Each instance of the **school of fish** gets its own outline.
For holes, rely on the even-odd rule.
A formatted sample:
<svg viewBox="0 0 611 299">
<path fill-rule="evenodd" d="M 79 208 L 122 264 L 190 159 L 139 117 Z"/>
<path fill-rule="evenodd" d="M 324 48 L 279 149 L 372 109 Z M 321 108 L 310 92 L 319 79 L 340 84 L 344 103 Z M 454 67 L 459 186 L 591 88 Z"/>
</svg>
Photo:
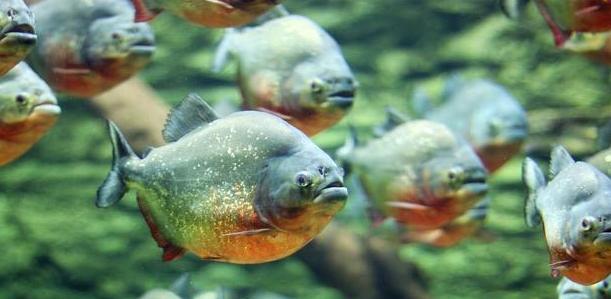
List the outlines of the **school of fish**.
<svg viewBox="0 0 611 299">
<path fill-rule="evenodd" d="M 112 153 L 111 169 L 97 191 L 95 206 L 106 209 L 120 201 L 129 190 L 137 193 L 137 205 L 166 262 L 190 253 L 205 260 L 242 264 L 259 264 L 288 257 L 313 240 L 340 212 L 349 198 L 349 187 L 359 188 L 365 195 L 373 228 L 388 220 L 399 228 L 392 236 L 403 243 L 418 242 L 438 247 L 452 247 L 468 237 L 492 240 L 483 225 L 493 202 L 487 179 L 521 151 L 528 135 L 528 116 L 518 100 L 504 86 L 487 79 L 464 79 L 456 75 L 448 79 L 438 102 L 416 86 L 409 115 L 388 106 L 384 124 L 374 127 L 371 139 L 361 143 L 353 127 L 344 145 L 335 152 L 335 161 L 309 138 L 335 125 L 347 115 L 354 103 L 359 85 L 337 41 L 320 26 L 307 17 L 291 14 L 276 0 L 49 0 L 33 1 L 7 0 L 0 2 L 0 168 L 24 155 L 52 127 L 61 113 L 55 93 L 80 98 L 92 98 L 129 79 L 154 60 L 155 36 L 149 22 L 164 10 L 202 27 L 228 28 L 217 49 L 212 68 L 218 72 L 232 59 L 237 60 L 236 83 L 242 97 L 242 110 L 221 117 L 199 96 L 191 93 L 169 113 L 162 135 L 167 144 L 137 155 L 114 122 L 108 122 Z M 565 276 L 556 289 L 560 299 L 607 298 L 608 278 L 611 271 L 611 149 L 604 149 L 583 162 L 575 161 L 563 146 L 555 146 L 551 152 L 549 181 L 533 158 L 524 159 L 521 177 L 526 188 L 525 219 L 529 228 L 542 224 L 552 276 Z M 553 33 L 556 46 L 611 64 L 611 3 L 604 0 L 532 0 Z M 188 276 L 181 276 L 169 290 L 155 289 L 143 295 L 142 299 L 191 297 Z M 505 14 L 517 19 L 529 0 L 498 0 Z M 353 175 L 357 186 L 345 186 L 344 179 Z"/>
</svg>

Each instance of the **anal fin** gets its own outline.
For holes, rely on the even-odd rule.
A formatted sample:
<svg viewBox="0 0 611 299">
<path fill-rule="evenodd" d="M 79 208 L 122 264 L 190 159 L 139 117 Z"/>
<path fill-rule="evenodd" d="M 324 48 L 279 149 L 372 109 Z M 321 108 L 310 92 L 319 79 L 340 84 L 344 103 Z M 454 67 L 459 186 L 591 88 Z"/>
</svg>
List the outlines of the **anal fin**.
<svg viewBox="0 0 611 299">
<path fill-rule="evenodd" d="M 173 244 L 165 239 L 159 230 L 153 219 L 149 208 L 139 194 L 137 198 L 138 205 L 143 216 L 146 222 L 150 229 L 151 235 L 156 242 L 158 246 L 163 249 L 162 260 L 168 262 L 177 259 L 181 257 L 185 254 L 186 250 Z"/>
</svg>

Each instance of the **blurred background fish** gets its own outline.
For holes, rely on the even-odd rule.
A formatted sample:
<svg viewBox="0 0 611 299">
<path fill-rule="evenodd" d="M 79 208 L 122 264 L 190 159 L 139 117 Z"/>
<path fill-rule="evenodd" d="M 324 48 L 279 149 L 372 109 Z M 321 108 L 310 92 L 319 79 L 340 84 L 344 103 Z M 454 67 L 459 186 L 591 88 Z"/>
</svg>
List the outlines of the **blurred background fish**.
<svg viewBox="0 0 611 299">
<path fill-rule="evenodd" d="M 242 105 L 243 109 L 251 109 L 274 113 L 310 136 L 314 135 L 338 122 L 352 107 L 357 87 L 357 82 L 336 41 L 318 25 L 306 17 L 294 15 L 287 15 L 280 12 L 278 16 L 273 17 L 260 25 L 227 31 L 216 53 L 214 68 L 219 71 L 232 56 L 238 62 L 237 79 L 243 100 Z"/>
<path fill-rule="evenodd" d="M 24 59 L 34 46 L 37 40 L 37 36 L 34 29 L 34 17 L 32 13 L 22 0 L 3 0 L 0 4 L 0 76 L 4 75 L 18 63 Z"/>
<path fill-rule="evenodd" d="M 113 87 L 132 76 L 150 62 L 155 48 L 154 34 L 147 24 L 133 22 L 133 8 L 127 0 L 94 0 L 90 1 L 72 0 L 46 0 L 31 6 L 32 10 L 36 15 L 39 40 L 37 46 L 27 60 L 35 70 L 55 90 L 72 96 L 85 98 L 97 95 Z"/>
<path fill-rule="evenodd" d="M 455 75 L 447 80 L 440 106 L 435 108 L 423 90 L 416 90 L 412 102 L 417 115 L 446 125 L 458 134 L 462 135 L 474 148 L 489 172 L 496 171 L 515 155 L 519 152 L 528 135 L 528 126 L 526 112 L 516 99 L 501 85 L 485 79 L 471 80 L 463 79 Z"/>
<path fill-rule="evenodd" d="M 26 63 L 22 62 L 4 76 L 0 77 L 0 165 L 6 164 L 16 159 L 22 155 L 48 131 L 54 124 L 61 111 L 56 98 L 47 84 L 34 73 Z"/>
<path fill-rule="evenodd" d="M 194 24 L 209 27 L 231 27 L 243 25 L 252 21 L 257 17 L 278 4 L 282 0 L 131 0 L 136 8 L 135 15 L 135 21 L 147 21 L 152 19 L 158 14 L 166 10 Z"/>
<path fill-rule="evenodd" d="M 373 219 L 390 217 L 402 224 L 419 229 L 431 229 L 441 227 L 468 210 L 486 194 L 488 187 L 486 183 L 487 171 L 471 147 L 459 136 L 455 134 L 443 124 L 426 120 L 407 121 L 394 128 L 379 138 L 359 146 L 354 134 L 343 147 L 339 149 L 337 155 L 342 165 L 355 175 L 362 186 L 372 207 Z"/>
</svg>

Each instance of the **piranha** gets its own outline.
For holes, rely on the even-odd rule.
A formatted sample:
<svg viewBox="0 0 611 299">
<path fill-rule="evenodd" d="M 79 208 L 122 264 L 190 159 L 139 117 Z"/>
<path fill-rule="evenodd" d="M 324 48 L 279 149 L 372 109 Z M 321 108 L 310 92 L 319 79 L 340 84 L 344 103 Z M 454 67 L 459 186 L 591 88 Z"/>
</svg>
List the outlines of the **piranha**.
<svg viewBox="0 0 611 299">
<path fill-rule="evenodd" d="M 231 55 L 238 61 L 238 81 L 243 100 L 242 108 L 274 113 L 310 136 L 314 135 L 338 122 L 352 106 L 357 87 L 357 83 L 335 40 L 317 24 L 305 17 L 283 13 L 278 13 L 276 18 L 272 18 L 261 25 L 232 30 L 228 30 L 217 51 L 214 64 L 217 71 L 221 69 Z"/>
<path fill-rule="evenodd" d="M 4 165 L 18 158 L 31 148 L 54 124 L 61 111 L 56 98 L 46 83 L 32 71 L 26 63 L 22 62 L 0 79 L 0 165 Z"/>
<path fill-rule="evenodd" d="M 441 106 L 433 109 L 427 96 L 420 90 L 416 90 L 412 102 L 418 116 L 445 124 L 457 133 L 465 137 L 475 150 L 488 170 L 493 173 L 519 152 L 528 134 L 527 116 L 524 110 L 514 97 L 503 87 L 491 81 L 483 79 L 475 80 L 462 80 L 456 76 L 447 81 Z"/>
<path fill-rule="evenodd" d="M 607 277 L 607 278 L 600 282 L 590 286 L 586 286 L 573 282 L 567 278 L 563 278 L 558 285 L 557 288 L 558 299 L 611 299 L 611 290 L 609 290 L 609 282 L 611 281 L 611 277 Z"/>
<path fill-rule="evenodd" d="M 526 222 L 531 228 L 543 222 L 545 236 L 550 256 L 550 265 L 553 276 L 563 275 L 569 279 L 580 284 L 589 285 L 599 282 L 611 273 L 611 200 L 611 179 L 591 165 L 584 162 L 575 162 L 565 148 L 557 146 L 551 152 L 550 182 L 546 184 L 545 178 L 541 170 L 533 160 L 526 158 L 523 164 L 522 177 L 528 191 L 525 209 Z"/>
<path fill-rule="evenodd" d="M 135 8 L 135 21 L 140 22 L 152 20 L 160 13 L 165 10 L 194 24 L 207 27 L 220 28 L 240 26 L 251 22 L 281 2 L 281 0 L 131 0 Z"/>
<path fill-rule="evenodd" d="M 188 250 L 203 259 L 245 264 L 262 263 L 286 257 L 301 248 L 316 236 L 345 204 L 348 194 L 343 182 L 343 171 L 333 160 L 302 133 L 279 118 L 270 114 L 254 111 L 238 112 L 221 118 L 197 95 L 191 94 L 170 114 L 163 133 L 167 145 L 153 149 L 141 158 L 135 154 L 114 124 L 109 124 L 113 150 L 113 166 L 107 178 L 98 190 L 96 206 L 108 207 L 121 199 L 126 191 L 135 190 L 138 194 L 138 204 L 155 240 L 164 251 L 163 260 L 168 261 L 178 258 Z"/>
<path fill-rule="evenodd" d="M 455 134 L 443 124 L 427 120 L 416 120 L 406 122 L 392 129 L 378 139 L 371 140 L 367 145 L 359 146 L 354 130 L 344 146 L 338 150 L 337 155 L 343 166 L 355 175 L 371 204 L 371 212 L 374 223 L 390 217 L 400 224 L 416 229 L 432 229 L 441 227 L 467 211 L 486 194 L 488 187 L 486 183 L 487 172 L 480 160 L 467 142 Z"/>
<path fill-rule="evenodd" d="M 37 36 L 34 29 L 34 18 L 31 11 L 22 0 L 2 0 L 0 4 L 0 76 L 5 74 L 26 57 L 26 56 L 34 46 L 37 40 Z"/>
<path fill-rule="evenodd" d="M 95 96 L 115 86 L 132 76 L 150 62 L 155 48 L 154 36 L 150 27 L 143 23 L 134 23 L 130 13 L 134 9 L 127 0 L 46 0 L 31 6 L 37 17 L 39 40 L 35 49 L 28 59 L 34 69 L 56 90 L 73 96 L 86 98 Z"/>
<path fill-rule="evenodd" d="M 419 242 L 438 247 L 448 247 L 453 246 L 468 237 L 473 236 L 482 240 L 492 240 L 492 235 L 483 229 L 483 225 L 486 218 L 491 200 L 489 196 L 486 197 L 469 210 L 464 214 L 447 224 L 439 228 L 431 230 L 414 230 L 410 231 L 403 237 L 403 241 L 410 242 Z"/>
<path fill-rule="evenodd" d="M 607 0 L 533 0 L 543 18 L 552 32 L 556 46 L 561 47 L 570 39 L 573 33 L 584 32 L 605 32 L 611 30 L 611 2 Z M 506 15 L 512 18 L 519 16 L 522 9 L 529 0 L 499 0 L 501 8 Z"/>
</svg>

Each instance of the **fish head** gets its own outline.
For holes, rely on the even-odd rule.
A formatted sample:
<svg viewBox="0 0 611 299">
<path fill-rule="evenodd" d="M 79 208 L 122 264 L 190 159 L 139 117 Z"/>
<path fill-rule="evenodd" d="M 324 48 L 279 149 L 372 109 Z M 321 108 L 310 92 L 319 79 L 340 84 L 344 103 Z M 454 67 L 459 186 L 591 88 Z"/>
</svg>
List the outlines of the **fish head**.
<svg viewBox="0 0 611 299">
<path fill-rule="evenodd" d="M 464 144 L 460 148 L 449 151 L 441 151 L 427 161 L 422 166 L 422 183 L 420 188 L 427 198 L 431 198 L 437 201 L 443 201 L 452 200 L 463 209 L 469 208 L 486 194 L 488 189 L 487 180 L 488 173 L 473 151 L 468 145 Z"/>
<path fill-rule="evenodd" d="M 24 64 L 20 64 L 0 79 L 0 123 L 7 124 L 17 123 L 33 119 L 43 119 L 50 118 L 54 120 L 61 111 L 57 103 L 57 99 L 48 86 L 42 84 L 42 80 L 32 76 L 37 76 Z M 27 67 L 27 71 L 22 69 Z"/>
<path fill-rule="evenodd" d="M 88 64 L 92 69 L 102 73 L 115 71 L 117 69 L 121 69 L 130 75 L 150 62 L 155 49 L 155 40 L 153 32 L 149 25 L 145 23 L 134 23 L 132 20 L 126 19 L 124 15 L 119 15 L 97 19 L 91 25 L 86 40 L 85 39 L 84 56 Z"/>
<path fill-rule="evenodd" d="M 7 62 L 11 62 L 11 67 L 23 59 L 35 45 L 37 38 L 34 27 L 34 18 L 32 13 L 28 7 L 20 0 L 9 0 L 0 2 L 0 60 L 3 64 Z"/>
<path fill-rule="evenodd" d="M 335 57 L 321 57 L 317 59 L 308 60 L 299 64 L 293 71 L 290 77 L 284 82 L 283 91 L 284 97 L 288 99 L 293 99 L 294 104 L 305 110 L 309 110 L 318 112 L 337 113 L 344 113 L 353 106 L 354 100 L 358 86 L 357 82 L 346 63 L 341 56 Z M 329 54 L 328 56 L 337 56 Z"/>
<path fill-rule="evenodd" d="M 560 299 L 588 299 L 595 298 L 594 295 L 593 290 L 586 286 L 574 282 L 567 278 L 563 278 L 560 282 L 557 287 L 557 292 Z"/>
<path fill-rule="evenodd" d="M 596 259 L 608 256 L 611 249 L 611 205 L 608 200 L 611 196 L 611 180 L 607 176 L 585 162 L 577 162 L 566 171 L 562 171 L 557 177 L 562 184 L 570 183 L 559 196 L 560 201 L 565 196 L 571 197 L 569 202 L 575 203 L 570 208 L 563 238 L 563 247 L 568 249 L 570 255 L 580 255 L 575 259 L 585 259 L 589 257 Z M 556 187 L 556 183 L 550 187 Z"/>
<path fill-rule="evenodd" d="M 289 231 L 295 231 L 306 230 L 326 224 L 344 205 L 349 195 L 343 181 L 344 170 L 337 166 L 331 158 L 319 149 L 310 149 L 292 153 L 271 159 L 268 163 L 265 173 L 261 177 L 255 201 L 255 205 L 258 215 L 268 224 L 280 230 Z"/>
<path fill-rule="evenodd" d="M 512 100 L 510 101 L 500 101 L 485 105 L 474 114 L 470 122 L 469 135 L 470 140 L 485 166 L 490 171 L 496 170 L 517 153 L 518 153 L 528 134 L 528 127 L 526 114 L 520 105 L 516 102 Z"/>
</svg>

